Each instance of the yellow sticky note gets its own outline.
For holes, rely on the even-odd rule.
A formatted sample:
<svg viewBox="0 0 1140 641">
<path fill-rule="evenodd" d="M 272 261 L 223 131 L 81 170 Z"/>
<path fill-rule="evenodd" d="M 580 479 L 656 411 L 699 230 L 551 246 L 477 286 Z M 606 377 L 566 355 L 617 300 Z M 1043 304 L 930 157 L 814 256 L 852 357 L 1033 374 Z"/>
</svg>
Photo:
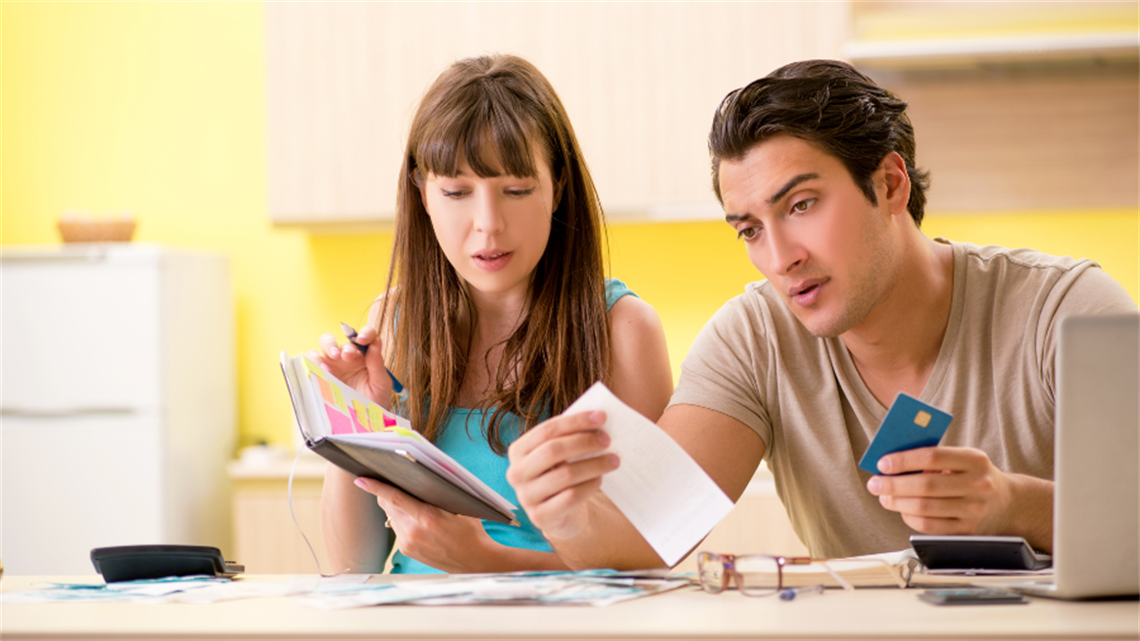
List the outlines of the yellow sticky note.
<svg viewBox="0 0 1140 641">
<path fill-rule="evenodd" d="M 369 417 L 371 431 L 382 431 L 384 427 L 383 411 L 378 405 L 370 404 L 367 409 Z"/>
<path fill-rule="evenodd" d="M 353 399 L 353 407 L 358 421 L 362 427 L 369 431 L 372 431 L 368 414 L 367 407 L 362 403 L 359 400 Z"/>
<path fill-rule="evenodd" d="M 345 402 L 343 394 L 338 386 L 332 385 L 332 391 L 334 396 L 336 407 L 343 411 L 347 413 L 348 409 Z"/>
<path fill-rule="evenodd" d="M 323 381 L 325 377 L 325 373 L 323 369 L 313 362 L 307 358 L 303 358 L 307 370 L 318 377 Z"/>
<path fill-rule="evenodd" d="M 422 439 L 421 435 L 409 429 L 397 426 L 392 428 L 392 431 L 400 435 L 414 438 L 418 440 Z"/>
</svg>

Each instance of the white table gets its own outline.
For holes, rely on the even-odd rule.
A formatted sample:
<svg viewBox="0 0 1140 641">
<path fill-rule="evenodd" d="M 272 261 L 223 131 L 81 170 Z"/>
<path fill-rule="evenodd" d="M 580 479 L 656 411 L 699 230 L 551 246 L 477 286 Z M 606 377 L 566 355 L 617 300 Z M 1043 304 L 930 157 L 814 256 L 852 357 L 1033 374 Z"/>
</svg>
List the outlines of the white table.
<svg viewBox="0 0 1140 641">
<path fill-rule="evenodd" d="M 481 639 L 539 638 L 544 639 L 638 638 L 777 639 L 1140 639 L 1140 608 L 1137 601 L 1065 602 L 1034 598 L 1028 605 L 937 607 L 918 599 L 919 590 L 871 589 L 847 593 L 836 591 L 788 602 L 771 597 L 749 598 L 732 592 L 713 596 L 691 588 L 602 607 L 477 606 L 473 607 L 386 606 L 336 611 L 321 611 L 287 598 L 252 599 L 203 605 L 180 604 L 82 603 L 14 604 L 3 606 L 0 635 L 3 639 L 262 638 L 297 639 L 430 638 Z M 26 589 L 45 577 L 5 577 L 0 585 L 4 591 Z M 250 576 L 242 580 L 281 581 L 283 576 Z M 390 576 L 374 576 L 372 582 L 390 581 Z"/>
</svg>

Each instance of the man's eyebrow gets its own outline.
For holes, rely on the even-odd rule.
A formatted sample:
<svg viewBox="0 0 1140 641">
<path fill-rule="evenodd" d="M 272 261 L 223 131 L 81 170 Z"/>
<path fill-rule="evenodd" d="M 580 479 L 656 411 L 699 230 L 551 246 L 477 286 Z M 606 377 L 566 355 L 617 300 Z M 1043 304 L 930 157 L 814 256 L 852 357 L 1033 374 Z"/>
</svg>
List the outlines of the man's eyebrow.
<svg viewBox="0 0 1140 641">
<path fill-rule="evenodd" d="M 798 185 L 806 181 L 821 177 L 816 173 L 806 173 L 795 176 L 786 183 L 777 191 L 766 200 L 769 205 L 774 205 L 786 195 L 790 191 Z"/>
<path fill-rule="evenodd" d="M 767 200 L 768 205 L 773 206 L 789 192 L 800 184 L 809 180 L 818 179 L 820 176 L 816 173 L 804 173 L 796 176 L 787 181 L 783 186 L 770 197 Z M 750 214 L 726 214 L 725 218 L 726 222 L 730 223 L 753 219 L 755 218 Z"/>
</svg>

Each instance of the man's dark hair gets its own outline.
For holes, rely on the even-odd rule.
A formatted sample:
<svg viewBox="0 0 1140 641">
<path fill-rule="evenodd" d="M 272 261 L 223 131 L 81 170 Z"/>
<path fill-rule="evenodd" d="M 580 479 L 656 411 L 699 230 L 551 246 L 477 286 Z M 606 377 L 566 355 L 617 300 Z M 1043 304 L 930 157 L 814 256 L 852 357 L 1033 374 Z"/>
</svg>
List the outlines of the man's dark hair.
<svg viewBox="0 0 1140 641">
<path fill-rule="evenodd" d="M 884 157 L 893 151 L 898 152 L 904 161 L 911 183 L 908 210 L 917 225 L 921 225 L 929 182 L 929 174 L 916 168 L 914 130 L 905 111 L 907 104 L 846 63 L 828 60 L 811 60 L 788 64 L 740 89 L 734 90 L 725 97 L 715 115 L 709 136 L 713 189 L 723 206 L 719 182 L 719 167 L 722 160 L 735 161 L 742 159 L 752 147 L 776 135 L 787 134 L 814 143 L 839 159 L 870 202 L 878 204 L 871 177 Z"/>
</svg>

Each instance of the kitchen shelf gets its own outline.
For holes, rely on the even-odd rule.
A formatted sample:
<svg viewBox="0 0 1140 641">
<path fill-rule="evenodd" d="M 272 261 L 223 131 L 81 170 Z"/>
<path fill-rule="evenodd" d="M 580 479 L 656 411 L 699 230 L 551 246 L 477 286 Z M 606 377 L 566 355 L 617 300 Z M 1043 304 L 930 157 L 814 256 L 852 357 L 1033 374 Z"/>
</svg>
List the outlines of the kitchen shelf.
<svg viewBox="0 0 1140 641">
<path fill-rule="evenodd" d="M 848 60 L 861 68 L 901 70 L 954 67 L 970 67 L 994 64 L 1090 60 L 1109 61 L 1135 61 L 1140 55 L 1140 39 L 1137 32 L 1123 32 L 956 38 L 937 38 L 909 40 L 858 41 L 849 43 L 845 50 Z"/>
</svg>

